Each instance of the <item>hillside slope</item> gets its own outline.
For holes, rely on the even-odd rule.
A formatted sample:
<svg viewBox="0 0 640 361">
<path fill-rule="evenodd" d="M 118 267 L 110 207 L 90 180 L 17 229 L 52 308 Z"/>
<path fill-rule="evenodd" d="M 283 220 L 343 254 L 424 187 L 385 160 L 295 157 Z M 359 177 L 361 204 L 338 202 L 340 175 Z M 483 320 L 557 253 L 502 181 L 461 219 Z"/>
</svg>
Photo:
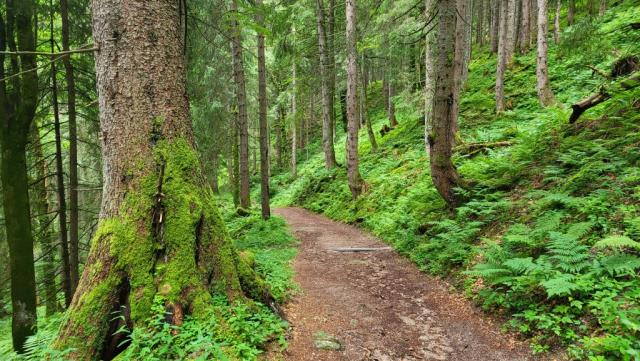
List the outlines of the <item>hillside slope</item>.
<svg viewBox="0 0 640 361">
<path fill-rule="evenodd" d="M 640 263 L 640 89 L 615 91 L 618 80 L 611 81 L 612 99 L 586 112 L 575 125 L 568 125 L 571 104 L 595 92 L 604 80 L 585 66 L 590 65 L 608 72 L 616 58 L 640 53 L 640 31 L 624 27 L 640 18 L 640 9 L 634 1 L 624 1 L 596 20 L 584 19 L 563 31 L 561 45 L 551 45 L 549 62 L 552 86 L 559 104 L 555 107 L 540 109 L 535 93 L 535 53 L 518 56 L 506 79 L 508 112 L 495 116 L 493 95 L 495 58 L 484 49 L 474 49 L 469 78 L 461 103 L 461 138 L 464 143 L 507 141 L 512 145 L 456 157 L 456 166 L 470 186 L 462 191 L 467 201 L 451 216 L 432 184 L 423 143 L 423 124 L 420 94 L 403 93 L 395 98 L 400 125 L 378 141 L 380 148 L 373 152 L 363 129 L 360 136 L 361 171 L 366 183 L 364 195 L 352 203 L 344 168 L 326 171 L 318 144 L 312 145 L 309 159 L 301 163 L 296 180 L 286 173 L 274 177 L 275 202 L 280 205 L 299 205 L 337 220 L 358 225 L 379 236 L 426 271 L 448 277 L 487 310 L 511 316 L 506 326 L 516 329 L 532 339 L 535 353 L 566 346 L 575 359 L 612 360 L 640 358 L 640 281 L 636 278 Z M 386 122 L 377 82 L 369 90 L 373 106 L 369 111 L 377 130 Z M 336 144 L 337 159 L 344 160 L 344 136 Z"/>
</svg>

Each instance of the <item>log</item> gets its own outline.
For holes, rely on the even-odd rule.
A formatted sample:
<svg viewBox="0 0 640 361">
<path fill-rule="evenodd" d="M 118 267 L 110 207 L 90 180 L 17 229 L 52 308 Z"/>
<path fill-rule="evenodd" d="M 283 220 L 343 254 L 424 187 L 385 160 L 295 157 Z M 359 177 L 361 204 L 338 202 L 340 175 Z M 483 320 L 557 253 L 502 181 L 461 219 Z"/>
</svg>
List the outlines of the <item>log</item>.
<svg viewBox="0 0 640 361">
<path fill-rule="evenodd" d="M 511 141 L 497 141 L 495 142 L 488 142 L 470 143 L 462 144 L 454 148 L 454 151 L 462 155 L 473 155 L 482 151 L 489 149 L 494 149 L 494 148 L 510 146 L 513 144 Z"/>
<path fill-rule="evenodd" d="M 611 97 L 602 87 L 599 92 L 588 97 L 576 103 L 571 106 L 573 111 L 569 119 L 569 123 L 571 124 L 575 123 L 580 116 L 588 109 L 597 105 L 605 101 Z"/>
</svg>

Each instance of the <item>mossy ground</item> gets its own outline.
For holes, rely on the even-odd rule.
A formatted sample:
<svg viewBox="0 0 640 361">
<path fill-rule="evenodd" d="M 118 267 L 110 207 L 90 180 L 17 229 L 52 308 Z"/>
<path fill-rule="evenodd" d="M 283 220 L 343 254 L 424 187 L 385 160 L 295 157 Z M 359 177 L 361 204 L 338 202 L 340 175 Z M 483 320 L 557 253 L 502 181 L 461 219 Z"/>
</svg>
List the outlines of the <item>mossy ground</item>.
<svg viewBox="0 0 640 361">
<path fill-rule="evenodd" d="M 535 353 L 569 346 L 569 355 L 577 359 L 628 360 L 640 358 L 640 310 L 638 306 L 640 258 L 636 249 L 627 246 L 593 247 L 597 242 L 613 234 L 640 241 L 639 150 L 640 89 L 615 93 L 613 99 L 586 112 L 576 126 L 568 125 L 569 105 L 595 92 L 604 81 L 584 65 L 592 65 L 607 71 L 616 58 L 640 52 L 640 35 L 636 30 L 617 31 L 640 16 L 640 8 L 632 1 L 624 1 L 598 19 L 583 18 L 563 32 L 561 45 L 550 44 L 550 81 L 559 105 L 544 109 L 537 104 L 534 51 L 517 57 L 506 78 L 507 111 L 496 116 L 494 97 L 495 56 L 482 49 L 474 49 L 469 78 L 461 99 L 460 138 L 465 142 L 512 141 L 512 146 L 489 150 L 471 157 L 459 156 L 454 160 L 463 178 L 473 186 L 460 191 L 466 200 L 452 217 L 431 182 L 428 159 L 423 143 L 422 95 L 406 91 L 395 98 L 400 126 L 380 139 L 377 130 L 388 121 L 381 106 L 380 83 L 374 83 L 369 90 L 372 108 L 369 112 L 381 148 L 374 153 L 363 130 L 360 136 L 361 171 L 367 190 L 354 204 L 351 199 L 344 166 L 330 172 L 324 169 L 320 144 L 310 146 L 310 158 L 301 162 L 296 180 L 285 172 L 273 178 L 274 203 L 284 205 L 297 204 L 341 221 L 358 225 L 381 237 L 425 271 L 446 277 L 486 309 L 512 317 L 505 326 L 514 328 L 532 339 Z M 336 144 L 337 160 L 344 162 L 343 134 Z"/>
</svg>

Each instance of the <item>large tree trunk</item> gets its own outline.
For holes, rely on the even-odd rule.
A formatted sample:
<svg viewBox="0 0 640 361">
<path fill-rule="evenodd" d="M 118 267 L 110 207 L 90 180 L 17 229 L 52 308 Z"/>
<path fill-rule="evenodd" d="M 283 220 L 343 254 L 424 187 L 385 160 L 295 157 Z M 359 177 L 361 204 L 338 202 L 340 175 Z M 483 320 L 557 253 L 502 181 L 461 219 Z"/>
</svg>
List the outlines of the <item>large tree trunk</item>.
<svg viewBox="0 0 640 361">
<path fill-rule="evenodd" d="M 61 246 L 62 270 L 63 287 L 65 298 L 65 306 L 69 307 L 73 294 L 73 287 L 71 275 L 71 268 L 67 229 L 67 213 L 66 198 L 62 152 L 62 145 L 61 128 L 59 112 L 59 104 L 57 94 L 58 90 L 57 83 L 57 68 L 55 62 L 50 65 L 51 73 L 51 88 L 54 122 L 55 147 L 56 151 L 55 155 L 58 207 L 59 235 L 59 242 Z M 51 10 L 50 31 L 51 35 L 50 40 L 50 46 L 51 52 L 55 52 L 54 31 L 54 13 L 52 8 Z"/>
<path fill-rule="evenodd" d="M 232 31 L 232 46 L 233 70 L 236 87 L 236 93 L 238 109 L 239 152 L 239 179 L 240 187 L 239 191 L 240 207 L 246 209 L 250 209 L 250 189 L 249 166 L 249 139 L 248 126 L 247 103 L 246 89 L 245 85 L 246 81 L 242 48 L 241 28 L 238 19 L 238 9 L 237 0 L 232 0 L 230 10 L 233 14 L 231 27 Z"/>
<path fill-rule="evenodd" d="M 476 42 L 479 46 L 483 46 L 484 34 L 484 26 L 483 22 L 484 18 L 484 0 L 476 0 L 475 3 L 477 3 L 477 13 L 476 17 L 477 21 L 476 26 Z"/>
<path fill-rule="evenodd" d="M 0 151 L 1 161 L 0 178 L 2 182 L 2 196 L 6 233 L 9 249 L 11 284 L 12 318 L 12 339 L 14 350 L 20 353 L 24 351 L 24 343 L 28 337 L 36 332 L 37 322 L 35 276 L 32 233 L 26 155 L 26 147 L 38 100 L 38 78 L 36 69 L 36 60 L 34 55 L 21 55 L 19 64 L 17 56 L 11 59 L 13 76 L 11 90 L 7 89 L 6 81 L 0 81 Z M 35 38 L 33 22 L 35 6 L 32 1 L 22 0 L 17 2 L 7 1 L 6 16 L 7 20 L 6 29 L 0 15 L 0 50 L 5 51 L 8 44 L 11 51 L 35 51 Z M 0 54 L 0 79 L 5 78 L 5 56 Z M 14 23 L 17 31 L 17 46 L 15 40 Z"/>
<path fill-rule="evenodd" d="M 335 108 L 336 94 L 336 61 L 335 38 L 335 29 L 336 15 L 335 17 L 336 7 L 335 0 L 329 0 L 326 19 L 327 23 L 327 46 L 329 70 L 329 86 L 331 117 L 331 122 L 333 131 L 332 135 L 334 139 L 337 137 L 336 130 L 337 125 Z"/>
<path fill-rule="evenodd" d="M 76 95 L 74 71 L 70 56 L 66 56 L 62 59 L 65 70 L 65 74 L 67 94 L 67 108 L 69 132 L 69 225 L 69 259 L 71 290 L 72 294 L 77 287 L 79 275 L 79 215 L 78 192 L 78 145 L 76 111 Z M 68 0 L 60 0 L 60 9 L 62 24 L 62 45 L 63 51 L 70 51 L 70 33 Z"/>
<path fill-rule="evenodd" d="M 599 16 L 603 16 L 607 9 L 607 0 L 600 0 L 599 12 Z"/>
<path fill-rule="evenodd" d="M 452 129 L 456 122 L 457 114 L 453 112 L 457 107 L 452 103 L 457 99 L 455 81 L 455 64 L 451 60 L 455 57 L 456 45 L 455 32 L 457 19 L 456 0 L 439 0 L 438 5 L 439 23 L 437 37 L 437 55 L 434 59 L 437 71 L 432 116 L 432 129 L 428 139 L 429 143 L 431 174 L 434 185 L 450 208 L 455 208 L 459 202 L 459 197 L 453 189 L 460 184 L 460 179 L 452 160 L 453 147 L 454 141 Z"/>
<path fill-rule="evenodd" d="M 505 75 L 508 59 L 508 39 L 507 34 L 508 30 L 507 19 L 508 21 L 507 9 L 509 0 L 498 0 L 500 3 L 501 14 L 500 15 L 500 25 L 499 42 L 497 59 L 496 82 L 495 88 L 496 106 L 496 111 L 501 112 L 505 110 L 505 96 L 504 89 Z"/>
<path fill-rule="evenodd" d="M 362 193 L 362 179 L 359 170 L 358 143 L 359 123 L 357 116 L 357 51 L 356 47 L 357 41 L 356 36 L 356 7 L 355 0 L 346 0 L 346 11 L 347 65 L 347 109 L 348 129 L 346 149 L 347 151 L 347 166 L 348 182 L 354 201 Z"/>
<path fill-rule="evenodd" d="M 218 212 L 215 198 L 204 176 L 195 150 L 187 97 L 179 1 L 153 0 L 133 2 L 114 0 L 93 0 L 93 39 L 100 50 L 95 57 L 104 167 L 104 185 L 99 227 L 94 237 L 88 259 L 70 308 L 53 346 L 60 350 L 72 349 L 66 357 L 70 360 L 110 360 L 126 346 L 126 339 L 114 335 L 114 331 L 126 324 L 129 328 L 144 327 L 152 312 L 152 303 L 160 300 L 164 303 L 170 324 L 180 325 L 184 314 L 205 318 L 211 304 L 211 292 L 223 292 L 231 299 L 242 299 L 245 294 L 271 304 L 270 296 L 247 265 L 235 252 Z"/>
<path fill-rule="evenodd" d="M 529 51 L 530 41 L 531 36 L 530 33 L 530 22 L 529 24 L 530 16 L 530 0 L 522 0 L 521 19 L 520 33 L 519 34 L 520 42 L 519 40 L 521 54 L 525 54 Z"/>
<path fill-rule="evenodd" d="M 336 167 L 336 161 L 333 143 L 334 132 L 333 113 L 333 93 L 331 92 L 330 77 L 330 66 L 327 47 L 327 36 L 325 31 L 324 6 L 322 0 L 316 0 L 317 21 L 320 64 L 321 87 L 323 111 L 322 138 L 323 148 L 325 159 L 325 166 L 327 170 Z"/>
<path fill-rule="evenodd" d="M 259 109 L 259 126 L 260 148 L 260 162 L 261 184 L 261 211 L 263 219 L 269 219 L 271 214 L 270 207 L 269 162 L 269 135 L 267 113 L 267 95 L 266 72 L 265 47 L 265 38 L 263 33 L 259 31 L 257 39 L 258 53 L 258 75 Z M 258 13 L 257 19 L 259 25 L 263 25 L 264 17 L 262 14 L 262 0 L 257 0 L 256 3 L 259 8 L 257 9 Z"/>
<path fill-rule="evenodd" d="M 516 4 L 515 0 L 507 0 L 506 8 L 507 10 L 506 16 L 507 24 L 506 37 L 507 47 L 506 51 L 507 59 L 507 67 L 511 66 L 514 57 L 517 34 L 516 27 Z"/>
<path fill-rule="evenodd" d="M 536 88 L 540 104 L 545 107 L 552 104 L 555 100 L 549 84 L 547 61 L 547 31 L 548 27 L 547 8 L 547 0 L 538 0 L 538 23 L 537 46 L 537 66 L 536 70 L 537 80 L 537 84 Z"/>
</svg>

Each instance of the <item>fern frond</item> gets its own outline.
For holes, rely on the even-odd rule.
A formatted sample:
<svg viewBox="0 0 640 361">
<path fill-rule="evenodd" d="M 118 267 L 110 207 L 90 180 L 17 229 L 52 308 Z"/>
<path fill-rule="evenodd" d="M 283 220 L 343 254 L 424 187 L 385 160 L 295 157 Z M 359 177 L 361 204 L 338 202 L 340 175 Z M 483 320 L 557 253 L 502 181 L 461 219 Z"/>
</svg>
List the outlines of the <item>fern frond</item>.
<svg viewBox="0 0 640 361">
<path fill-rule="evenodd" d="M 605 238 L 599 241 L 594 244 L 594 248 L 601 249 L 618 249 L 627 248 L 636 250 L 640 250 L 640 242 L 635 241 L 630 238 L 626 236 L 620 235 L 612 235 Z"/>
<path fill-rule="evenodd" d="M 600 260 L 600 264 L 603 270 L 608 273 L 612 276 L 631 275 L 635 275 L 636 271 L 640 268 L 640 257 L 635 256 L 627 254 L 617 254 L 605 257 Z"/>
<path fill-rule="evenodd" d="M 569 296 L 575 291 L 581 288 L 574 282 L 575 278 L 574 276 L 566 274 L 561 274 L 561 275 L 543 282 L 541 282 L 541 286 L 545 289 L 549 298 L 556 296 L 560 296 L 565 295 Z"/>
</svg>

